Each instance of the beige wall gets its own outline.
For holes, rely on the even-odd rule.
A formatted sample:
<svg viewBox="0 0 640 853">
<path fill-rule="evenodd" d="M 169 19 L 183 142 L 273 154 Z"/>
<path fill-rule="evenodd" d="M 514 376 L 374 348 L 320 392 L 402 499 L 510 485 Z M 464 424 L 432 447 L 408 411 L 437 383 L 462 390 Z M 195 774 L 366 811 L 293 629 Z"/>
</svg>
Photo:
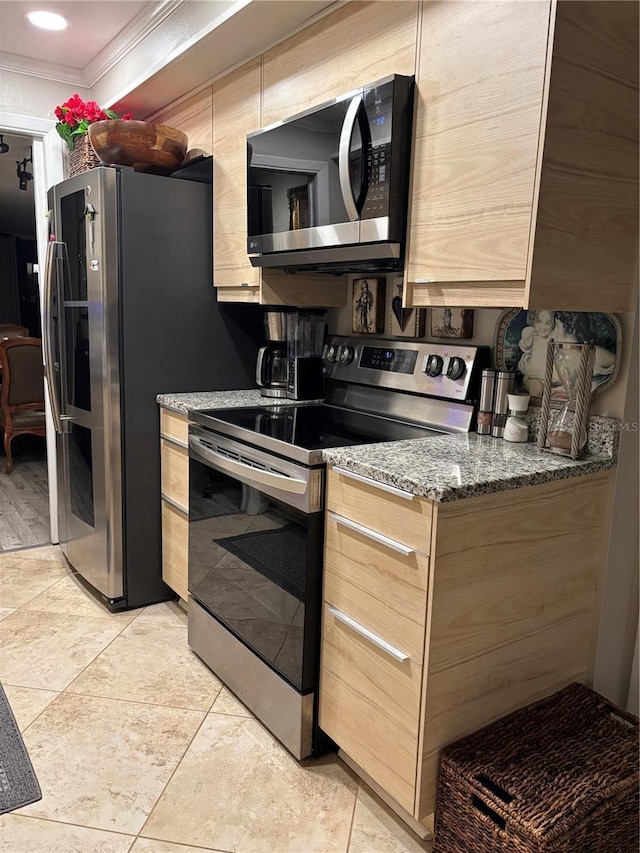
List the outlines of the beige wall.
<svg viewBox="0 0 640 853">
<path fill-rule="evenodd" d="M 82 98 L 87 99 L 91 97 L 91 90 L 85 87 L 79 87 L 75 84 L 50 80 L 16 72 L 4 71 L 0 75 L 0 112 L 54 120 L 54 108 L 68 99 L 76 91 Z"/>
</svg>

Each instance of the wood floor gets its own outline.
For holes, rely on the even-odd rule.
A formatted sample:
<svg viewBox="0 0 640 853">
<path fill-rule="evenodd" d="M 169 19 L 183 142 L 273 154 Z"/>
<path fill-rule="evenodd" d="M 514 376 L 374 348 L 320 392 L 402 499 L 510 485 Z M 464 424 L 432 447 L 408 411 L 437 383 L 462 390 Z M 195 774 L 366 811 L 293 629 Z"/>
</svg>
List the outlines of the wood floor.
<svg viewBox="0 0 640 853">
<path fill-rule="evenodd" d="M 13 444 L 13 470 L 9 476 L 4 473 L 5 457 L 0 440 L 0 552 L 7 551 L 50 543 L 50 531 L 45 442 L 44 438 L 27 435 L 15 437 Z"/>
</svg>

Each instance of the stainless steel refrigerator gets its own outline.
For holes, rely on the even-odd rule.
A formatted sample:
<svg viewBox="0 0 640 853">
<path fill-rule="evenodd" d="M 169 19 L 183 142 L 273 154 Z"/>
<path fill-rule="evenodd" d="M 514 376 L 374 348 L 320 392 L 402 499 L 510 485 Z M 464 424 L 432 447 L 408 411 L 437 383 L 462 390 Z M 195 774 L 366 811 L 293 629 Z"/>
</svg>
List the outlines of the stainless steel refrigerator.
<svg viewBox="0 0 640 853">
<path fill-rule="evenodd" d="M 128 168 L 100 167 L 66 180 L 49 191 L 50 232 L 45 279 L 43 342 L 47 383 L 56 436 L 59 541 L 69 563 L 111 609 L 137 607 L 176 596 L 161 580 L 160 467 L 158 393 L 253 388 L 257 349 L 262 340 L 259 311 L 255 306 L 222 306 L 217 303 L 212 282 L 212 201 L 210 184 L 136 172 Z"/>
</svg>

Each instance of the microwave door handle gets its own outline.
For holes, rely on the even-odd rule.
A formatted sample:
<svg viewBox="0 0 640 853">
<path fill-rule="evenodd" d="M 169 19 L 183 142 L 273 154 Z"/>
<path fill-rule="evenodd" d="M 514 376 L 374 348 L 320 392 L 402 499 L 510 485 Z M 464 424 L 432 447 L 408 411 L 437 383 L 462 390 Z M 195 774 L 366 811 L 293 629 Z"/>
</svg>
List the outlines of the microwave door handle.
<svg viewBox="0 0 640 853">
<path fill-rule="evenodd" d="M 51 241 L 47 245 L 45 264 L 44 291 L 44 316 L 43 331 L 44 363 L 49 399 L 54 427 L 57 433 L 62 433 L 62 428 L 58 385 L 54 373 L 54 357 L 52 315 L 53 281 L 54 271 L 57 271 L 57 262 L 61 256 L 63 243 Z M 58 303 L 60 306 L 60 294 L 58 289 Z"/>
<path fill-rule="evenodd" d="M 362 144 L 360 192 L 356 204 L 357 209 L 359 214 L 361 214 L 369 191 L 370 177 L 369 157 L 372 150 L 371 134 L 368 115 L 365 106 L 364 101 L 361 101 L 360 108 L 358 109 L 357 116 L 361 137 Z"/>
<path fill-rule="evenodd" d="M 357 205 L 351 186 L 350 165 L 349 158 L 352 138 L 355 125 L 362 102 L 362 94 L 354 97 L 348 107 L 343 124 L 340 137 L 338 166 L 341 192 L 346 211 L 350 221 L 356 221 L 360 217 Z"/>
</svg>

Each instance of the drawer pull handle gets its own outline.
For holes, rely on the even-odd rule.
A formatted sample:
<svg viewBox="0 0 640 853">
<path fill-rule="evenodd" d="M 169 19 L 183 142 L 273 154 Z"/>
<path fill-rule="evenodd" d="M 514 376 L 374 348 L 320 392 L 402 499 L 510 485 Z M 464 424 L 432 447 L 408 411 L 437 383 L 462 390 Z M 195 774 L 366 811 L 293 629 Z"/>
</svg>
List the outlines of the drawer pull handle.
<svg viewBox="0 0 640 853">
<path fill-rule="evenodd" d="M 167 504 L 180 512 L 181 514 L 186 515 L 188 514 L 188 510 L 183 506 L 181 506 L 178 502 L 163 494 L 161 494 L 161 500 Z"/>
<path fill-rule="evenodd" d="M 188 444 L 177 439 L 165 435 L 161 435 L 161 440 L 171 445 L 176 446 L 183 449 L 188 450 Z"/>
<path fill-rule="evenodd" d="M 402 652 L 339 610 L 328 604 L 328 610 L 337 620 L 342 622 L 369 640 L 388 654 L 397 660 L 402 662 L 408 660 L 410 656 Z"/>
<path fill-rule="evenodd" d="M 390 493 L 408 500 L 413 500 L 415 495 L 408 491 L 378 481 L 360 474 L 338 467 L 334 467 L 334 471 L 339 474 L 346 477 Z"/>
<path fill-rule="evenodd" d="M 338 515 L 332 512 L 329 512 L 330 517 L 334 519 L 337 524 L 351 529 L 372 540 L 376 541 L 384 546 L 400 553 L 406 557 L 416 552 L 415 550 L 392 539 L 363 526 L 358 523 Z"/>
</svg>

